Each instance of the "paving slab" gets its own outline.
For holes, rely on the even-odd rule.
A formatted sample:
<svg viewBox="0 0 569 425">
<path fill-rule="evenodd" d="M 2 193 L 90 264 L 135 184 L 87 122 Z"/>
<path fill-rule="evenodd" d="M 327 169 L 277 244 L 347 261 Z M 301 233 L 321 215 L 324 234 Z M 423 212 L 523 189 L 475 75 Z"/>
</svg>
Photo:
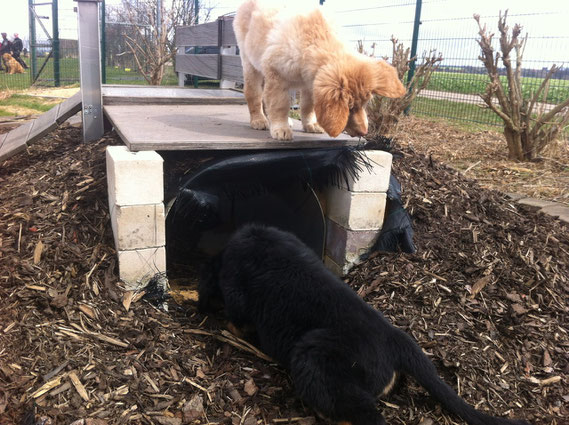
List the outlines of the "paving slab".
<svg viewBox="0 0 569 425">
<path fill-rule="evenodd" d="M 102 87 L 103 101 L 103 105 L 130 104 L 197 104 L 245 104 L 246 102 L 243 94 L 237 91 L 225 89 L 196 89 L 176 87 L 107 85 Z"/>
<path fill-rule="evenodd" d="M 522 198 L 524 199 L 519 199 L 516 201 L 520 204 L 534 207 L 543 208 L 549 206 L 558 205 L 554 202 L 536 198 Z"/>
<path fill-rule="evenodd" d="M 541 209 L 540 212 L 544 213 L 557 218 L 565 222 L 569 222 L 569 207 L 565 206 L 561 204 L 555 204 L 553 205 L 547 206 Z"/>
<path fill-rule="evenodd" d="M 125 143 L 131 151 L 150 150 L 223 150 L 246 149 L 278 149 L 331 147 L 347 145 L 356 145 L 360 143 L 360 138 L 353 138 L 343 134 L 334 139 L 324 134 L 303 133 L 300 121 L 293 120 L 294 139 L 290 141 L 279 141 L 271 138 L 268 130 L 255 130 L 250 127 L 248 109 L 246 105 L 202 105 L 108 105 L 104 107 L 105 113 Z"/>
</svg>

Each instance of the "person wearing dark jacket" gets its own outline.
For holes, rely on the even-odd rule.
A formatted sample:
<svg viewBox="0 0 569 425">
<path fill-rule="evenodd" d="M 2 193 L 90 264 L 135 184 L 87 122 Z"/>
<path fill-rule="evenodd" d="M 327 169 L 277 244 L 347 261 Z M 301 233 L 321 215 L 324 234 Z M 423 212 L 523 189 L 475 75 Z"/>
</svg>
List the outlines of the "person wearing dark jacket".
<svg viewBox="0 0 569 425">
<path fill-rule="evenodd" d="M 4 53 L 11 53 L 11 43 L 7 38 L 7 34 L 5 33 L 1 33 L 2 39 L 0 42 L 0 59 Z M 2 58 L 2 61 L 0 61 L 0 70 L 2 70 L 2 63 L 4 63 L 4 67 L 7 67 Z"/>
<path fill-rule="evenodd" d="M 20 56 L 21 53 L 23 49 L 23 43 L 21 39 L 20 40 L 19 35 L 18 33 L 14 33 L 14 38 L 11 45 L 12 55 L 16 61 L 20 63 L 24 69 L 28 68 L 27 64 L 24 61 Z"/>
</svg>

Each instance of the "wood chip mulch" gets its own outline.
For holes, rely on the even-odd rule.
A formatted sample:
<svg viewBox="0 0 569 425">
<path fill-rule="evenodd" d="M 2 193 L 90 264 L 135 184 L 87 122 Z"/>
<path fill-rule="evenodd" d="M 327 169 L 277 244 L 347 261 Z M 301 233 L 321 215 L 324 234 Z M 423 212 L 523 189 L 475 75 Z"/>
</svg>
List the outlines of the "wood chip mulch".
<svg viewBox="0 0 569 425">
<path fill-rule="evenodd" d="M 80 129 L 61 128 L 24 153 L 0 164 L 0 425 L 11 424 L 137 424 L 219 423 L 241 425 L 296 423 L 306 425 L 325 422 L 296 399 L 287 374 L 252 349 L 224 332 L 220 321 L 197 314 L 194 305 L 170 306 L 169 312 L 161 311 L 131 293 L 124 294 L 119 287 L 107 203 L 104 150 L 108 144 L 120 143 L 112 133 L 97 143 L 80 144 Z M 553 219 L 509 202 L 505 196 L 481 188 L 455 171 L 405 148 L 393 167 L 402 184 L 404 201 L 413 217 L 417 255 L 377 253 L 350 273 L 346 281 L 369 302 L 417 339 L 444 377 L 468 402 L 497 415 L 525 418 L 535 424 L 567 425 L 569 414 L 569 229 Z M 462 423 L 449 415 L 409 378 L 407 384 L 379 403 L 389 424 Z"/>
</svg>

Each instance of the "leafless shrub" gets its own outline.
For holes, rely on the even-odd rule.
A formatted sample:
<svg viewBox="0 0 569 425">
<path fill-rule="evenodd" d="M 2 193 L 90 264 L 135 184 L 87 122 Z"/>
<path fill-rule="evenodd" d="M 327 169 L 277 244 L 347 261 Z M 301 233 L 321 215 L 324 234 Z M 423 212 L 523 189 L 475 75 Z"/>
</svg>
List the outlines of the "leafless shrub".
<svg viewBox="0 0 569 425">
<path fill-rule="evenodd" d="M 398 43 L 398 40 L 393 37 L 391 39 L 393 47 L 391 64 L 396 68 L 399 78 L 407 88 L 407 92 L 403 97 L 394 99 L 376 96 L 374 96 L 368 105 L 367 110 L 369 125 L 368 133 L 371 139 L 378 135 L 386 136 L 392 133 L 404 111 L 409 107 L 420 92 L 428 86 L 431 76 L 438 68 L 443 59 L 441 54 L 434 50 L 423 53 L 421 64 L 417 66 L 414 74 L 412 78 L 409 82 L 405 83 L 405 79 L 411 63 L 417 60 L 417 57 L 410 58 L 410 48 L 405 48 L 403 43 Z M 362 53 L 366 54 L 363 50 L 363 46 L 360 41 L 357 49 Z"/>
<path fill-rule="evenodd" d="M 519 39 L 522 28 L 519 24 L 515 24 L 510 35 L 510 28 L 506 25 L 507 11 L 503 15 L 500 11 L 498 23 L 500 51 L 496 52 L 492 46 L 493 33 L 488 33 L 486 25 L 482 26 L 480 22 L 480 16 L 475 13 L 474 18 L 478 24 L 480 37 L 477 41 L 481 49 L 480 59 L 483 63 L 490 78 L 486 92 L 480 95 L 487 107 L 496 113 L 504 122 L 504 133 L 507 143 L 510 159 L 528 161 L 537 157 L 548 145 L 552 143 L 569 122 L 569 98 L 547 111 L 545 105 L 551 78 L 560 68 L 554 64 L 550 69 L 538 88 L 528 99 L 524 99 L 522 92 L 522 60 L 528 36 Z M 500 59 L 506 71 L 507 86 L 500 81 L 498 65 Z M 511 58 L 512 49 L 515 53 L 515 58 Z"/>
<path fill-rule="evenodd" d="M 194 1 L 180 0 L 123 0 L 111 13 L 120 24 L 127 24 L 130 30 L 124 33 L 124 43 L 132 55 L 138 70 L 150 85 L 159 85 L 164 75 L 166 64 L 172 60 L 176 54 L 176 48 L 174 44 L 174 34 L 176 26 L 187 25 L 194 25 L 196 21 L 196 15 L 194 9 Z M 211 8 L 204 11 L 209 14 Z"/>
</svg>

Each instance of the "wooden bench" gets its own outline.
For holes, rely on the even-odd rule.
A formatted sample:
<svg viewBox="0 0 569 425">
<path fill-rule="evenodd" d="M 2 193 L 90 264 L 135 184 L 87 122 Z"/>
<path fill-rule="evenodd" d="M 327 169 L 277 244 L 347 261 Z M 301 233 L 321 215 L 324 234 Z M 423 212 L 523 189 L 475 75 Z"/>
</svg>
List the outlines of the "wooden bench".
<svg viewBox="0 0 569 425">
<path fill-rule="evenodd" d="M 186 75 L 191 75 L 220 80 L 220 88 L 234 88 L 235 83 L 243 83 L 243 74 L 241 60 L 237 52 L 237 43 L 233 29 L 233 16 L 221 16 L 216 21 L 192 26 L 184 26 L 176 27 L 175 44 L 177 50 L 175 70 L 179 76 L 179 85 L 183 87 Z M 202 48 L 207 51 L 207 47 L 213 47 L 214 53 L 186 53 L 186 48 Z"/>
</svg>

